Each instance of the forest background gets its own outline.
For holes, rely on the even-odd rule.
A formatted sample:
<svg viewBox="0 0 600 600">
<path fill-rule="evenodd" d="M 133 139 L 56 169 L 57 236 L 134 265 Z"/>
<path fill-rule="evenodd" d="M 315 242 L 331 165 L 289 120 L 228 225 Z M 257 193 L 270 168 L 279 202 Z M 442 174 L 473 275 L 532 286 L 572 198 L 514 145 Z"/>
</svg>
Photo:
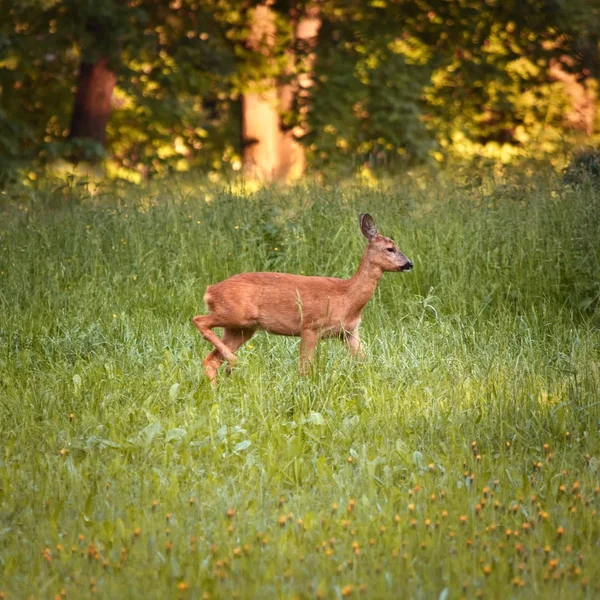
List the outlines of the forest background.
<svg viewBox="0 0 600 600">
<path fill-rule="evenodd" d="M 3 179 L 22 173 L 34 180 L 47 165 L 97 163 L 111 177 L 137 182 L 175 172 L 203 170 L 215 178 L 238 172 L 268 180 L 295 180 L 307 172 L 349 174 L 358 171 L 397 170 L 423 163 L 472 162 L 475 157 L 502 163 L 549 159 L 559 166 L 572 147 L 597 143 L 600 124 L 597 107 L 599 72 L 600 1 L 596 0 L 416 0 L 249 1 L 245 0 L 0 0 L 0 65 L 0 170 Z"/>
</svg>

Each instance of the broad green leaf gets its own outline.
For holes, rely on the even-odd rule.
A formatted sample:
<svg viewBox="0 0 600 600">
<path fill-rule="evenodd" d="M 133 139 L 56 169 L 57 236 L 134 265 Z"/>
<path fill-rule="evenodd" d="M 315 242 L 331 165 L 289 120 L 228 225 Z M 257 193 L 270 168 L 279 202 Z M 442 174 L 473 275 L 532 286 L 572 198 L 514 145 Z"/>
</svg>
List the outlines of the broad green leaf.
<svg viewBox="0 0 600 600">
<path fill-rule="evenodd" d="M 186 429 L 178 428 L 174 428 L 166 432 L 165 440 L 168 442 L 183 439 L 187 433 Z"/>
<path fill-rule="evenodd" d="M 240 452 L 245 450 L 249 448 L 251 444 L 251 440 L 245 440 L 236 444 L 233 449 L 234 452 Z"/>
</svg>

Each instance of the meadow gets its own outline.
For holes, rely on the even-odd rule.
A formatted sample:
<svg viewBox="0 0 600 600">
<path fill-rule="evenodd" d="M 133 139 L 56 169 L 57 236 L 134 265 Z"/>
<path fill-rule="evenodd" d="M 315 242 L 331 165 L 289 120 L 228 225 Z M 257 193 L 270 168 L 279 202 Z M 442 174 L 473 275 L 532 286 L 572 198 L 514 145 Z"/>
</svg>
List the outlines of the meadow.
<svg viewBox="0 0 600 600">
<path fill-rule="evenodd" d="M 588 183 L 570 187 L 550 174 L 528 177 L 439 180 L 406 179 L 379 186 L 315 185 L 253 191 L 191 179 L 127 188 L 99 187 L 93 195 L 76 182 L 13 188 L 0 191 L 0 598 L 468 598 L 597 598 L 600 593 L 600 373 L 600 192 Z M 238 366 L 212 390 L 202 373 L 201 361 L 212 348 L 197 333 L 190 319 L 203 311 L 204 287 L 237 272 L 262 270 L 349 277 L 358 265 L 365 243 L 358 227 L 358 213 L 371 212 L 380 227 L 416 265 L 410 273 L 387 273 L 364 313 L 361 329 L 366 359 L 352 359 L 338 341 L 321 342 L 309 377 L 298 375 L 298 340 L 261 334 L 238 352 Z"/>
</svg>

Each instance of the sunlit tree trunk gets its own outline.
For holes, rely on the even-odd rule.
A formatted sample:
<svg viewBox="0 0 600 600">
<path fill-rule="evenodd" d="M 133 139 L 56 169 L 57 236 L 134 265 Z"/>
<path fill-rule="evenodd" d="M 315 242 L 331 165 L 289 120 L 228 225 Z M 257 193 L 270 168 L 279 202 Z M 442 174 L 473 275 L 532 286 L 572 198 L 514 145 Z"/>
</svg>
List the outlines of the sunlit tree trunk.
<svg viewBox="0 0 600 600">
<path fill-rule="evenodd" d="M 596 111 L 596 95 L 593 86 L 587 85 L 585 79 L 582 79 L 575 74 L 567 72 L 558 60 L 552 60 L 550 64 L 549 74 L 554 79 L 563 83 L 565 91 L 570 100 L 571 105 L 571 109 L 565 116 L 566 121 L 573 129 L 581 131 L 588 137 L 593 134 Z M 570 57 L 566 56 L 560 59 L 567 64 L 573 60 Z"/>
<path fill-rule="evenodd" d="M 93 140 L 105 146 L 106 128 L 110 116 L 112 96 L 116 81 L 116 74 L 107 67 L 107 58 L 100 58 L 94 63 L 82 62 L 80 66 L 70 128 L 69 138 L 84 138 Z"/>
<path fill-rule="evenodd" d="M 286 83 L 279 83 L 273 78 L 252 82 L 242 97 L 242 140 L 244 175 L 267 181 L 296 179 L 303 174 L 305 167 L 304 147 L 297 141 L 307 132 L 306 123 L 310 88 L 313 84 L 312 70 L 314 62 L 317 36 L 321 22 L 317 7 L 307 9 L 298 17 L 292 14 L 294 42 L 301 52 L 297 53 L 292 45 L 287 51 L 288 69 Z M 251 15 L 250 32 L 245 46 L 249 49 L 262 54 L 269 60 L 274 60 L 274 51 L 277 32 L 274 13 L 269 2 L 265 2 L 254 8 Z M 294 110 L 294 102 L 298 100 L 300 119 L 294 127 L 286 125 L 286 116 Z"/>
<path fill-rule="evenodd" d="M 298 121 L 294 127 L 288 127 L 283 119 L 281 124 L 279 169 L 277 175 L 279 179 L 294 180 L 302 176 L 306 168 L 305 148 L 299 141 L 307 132 L 307 114 L 309 109 L 310 89 L 313 85 L 313 71 L 318 34 L 321 24 L 318 7 L 311 4 L 296 21 L 294 29 L 296 46 L 300 52 L 296 53 L 293 48 L 289 52 L 290 71 L 294 76 L 292 80 L 281 86 L 279 90 L 280 111 L 283 116 L 293 111 L 295 101 L 298 106 Z"/>
<path fill-rule="evenodd" d="M 273 88 L 254 92 L 247 91 L 242 97 L 242 128 L 243 168 L 245 176 L 265 181 L 270 181 L 276 178 L 279 170 L 279 115 L 277 109 L 277 92 L 273 82 Z"/>
<path fill-rule="evenodd" d="M 241 98 L 243 169 L 245 176 L 270 182 L 277 176 L 279 155 L 279 118 L 276 82 L 270 77 L 263 80 L 251 82 Z M 250 31 L 246 44 L 247 49 L 262 54 L 267 60 L 271 60 L 275 43 L 276 31 L 275 16 L 269 4 L 265 3 L 254 8 L 251 14 Z"/>
</svg>

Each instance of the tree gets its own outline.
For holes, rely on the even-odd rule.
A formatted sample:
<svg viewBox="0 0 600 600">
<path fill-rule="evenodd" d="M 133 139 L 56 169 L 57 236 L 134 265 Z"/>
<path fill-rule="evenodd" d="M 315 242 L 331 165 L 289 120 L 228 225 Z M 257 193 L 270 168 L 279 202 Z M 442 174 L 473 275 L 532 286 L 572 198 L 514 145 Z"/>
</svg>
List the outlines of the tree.
<svg viewBox="0 0 600 600">
<path fill-rule="evenodd" d="M 254 78 L 249 78 L 241 95 L 242 111 L 242 141 L 244 172 L 249 176 L 269 180 L 283 180 L 296 179 L 303 175 L 306 166 L 305 151 L 300 141 L 307 131 L 306 119 L 312 83 L 312 71 L 318 32 L 321 24 L 318 6 L 314 5 L 288 7 L 288 14 L 277 15 L 272 7 L 266 3 L 256 6 L 249 14 L 250 25 L 248 37 L 245 41 L 245 48 L 253 54 L 262 56 L 267 75 Z M 284 46 L 277 43 L 278 25 L 284 19 Z"/>
</svg>

